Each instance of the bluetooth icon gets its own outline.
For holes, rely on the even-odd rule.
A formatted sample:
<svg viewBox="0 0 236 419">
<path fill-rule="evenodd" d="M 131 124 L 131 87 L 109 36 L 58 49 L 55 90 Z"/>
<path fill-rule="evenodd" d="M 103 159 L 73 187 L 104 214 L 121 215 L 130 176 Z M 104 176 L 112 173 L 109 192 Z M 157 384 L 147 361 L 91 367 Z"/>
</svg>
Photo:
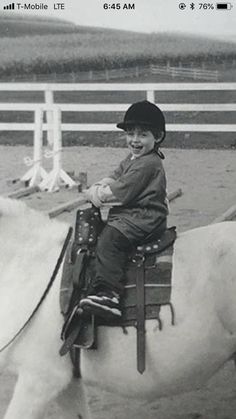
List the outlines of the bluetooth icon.
<svg viewBox="0 0 236 419">
<path fill-rule="evenodd" d="M 194 2 L 193 4 L 192 2 L 190 5 L 191 10 L 194 10 L 195 6 Z"/>
</svg>

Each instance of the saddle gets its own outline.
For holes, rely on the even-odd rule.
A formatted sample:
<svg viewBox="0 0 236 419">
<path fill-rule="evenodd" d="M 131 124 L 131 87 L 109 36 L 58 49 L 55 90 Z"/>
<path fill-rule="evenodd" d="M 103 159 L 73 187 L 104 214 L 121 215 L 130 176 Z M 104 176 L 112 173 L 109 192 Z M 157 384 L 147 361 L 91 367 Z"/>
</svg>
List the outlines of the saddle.
<svg viewBox="0 0 236 419">
<path fill-rule="evenodd" d="M 129 257 L 126 272 L 126 281 L 124 295 L 121 302 L 122 308 L 122 317 L 112 322 L 97 318 L 92 315 L 82 312 L 79 306 L 79 302 L 87 293 L 95 273 L 95 250 L 98 237 L 104 226 L 99 209 L 94 207 L 84 210 L 77 210 L 74 238 L 70 243 L 64 262 L 61 285 L 60 298 L 61 311 L 65 318 L 61 336 L 64 342 L 59 353 L 63 355 L 72 349 L 95 349 L 99 343 L 97 339 L 97 328 L 102 325 L 113 327 L 122 327 L 125 332 L 127 326 L 137 327 L 137 369 L 142 374 L 145 369 L 145 319 L 156 319 L 160 330 L 163 326 L 160 316 L 161 305 L 168 305 L 171 313 L 171 321 L 174 325 L 174 310 L 170 300 L 171 294 L 171 282 L 173 245 L 176 238 L 176 228 L 172 227 L 165 230 L 161 237 L 155 237 L 152 233 L 152 240 L 136 247 Z"/>
</svg>

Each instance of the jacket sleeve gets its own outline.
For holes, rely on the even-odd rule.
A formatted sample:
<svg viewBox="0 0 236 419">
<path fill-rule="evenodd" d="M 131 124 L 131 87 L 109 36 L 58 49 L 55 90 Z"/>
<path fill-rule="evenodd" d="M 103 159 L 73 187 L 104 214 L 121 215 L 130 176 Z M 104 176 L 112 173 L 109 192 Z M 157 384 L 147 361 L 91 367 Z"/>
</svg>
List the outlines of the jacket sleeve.
<svg viewBox="0 0 236 419">
<path fill-rule="evenodd" d="M 135 204 L 135 203 L 142 192 L 144 192 L 154 176 L 158 176 L 158 169 L 153 170 L 152 165 L 144 168 L 137 167 L 131 167 L 128 172 L 120 176 L 120 178 L 118 179 L 109 186 L 114 196 L 124 205 Z"/>
<path fill-rule="evenodd" d="M 110 173 L 109 173 L 108 177 L 113 179 L 116 180 L 121 177 L 124 171 L 124 166 L 127 160 L 127 158 L 125 158 L 125 159 L 121 161 L 119 165 L 115 170 Z"/>
</svg>

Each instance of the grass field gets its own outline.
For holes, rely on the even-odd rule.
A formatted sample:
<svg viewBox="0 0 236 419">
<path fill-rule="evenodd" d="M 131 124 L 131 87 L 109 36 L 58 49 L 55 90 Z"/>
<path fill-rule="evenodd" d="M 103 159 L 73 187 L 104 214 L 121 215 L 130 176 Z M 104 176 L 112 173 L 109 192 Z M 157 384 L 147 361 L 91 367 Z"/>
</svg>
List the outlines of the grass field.
<svg viewBox="0 0 236 419">
<path fill-rule="evenodd" d="M 32 36 L 46 34 L 53 34 L 70 33 L 75 31 L 76 26 L 69 22 L 62 20 L 58 20 L 47 18 L 43 18 L 24 15 L 15 14 L 11 12 L 0 16 L 0 38 L 8 37 L 13 38 L 27 36 Z"/>
<path fill-rule="evenodd" d="M 123 31 L 83 27 L 56 21 L 52 24 L 47 22 L 26 19 L 25 24 L 23 19 L 14 18 L 7 20 L 0 17 L 0 48 L 1 52 L 0 77 L 23 74 L 28 75 L 73 72 L 132 66 L 158 62 L 169 58 L 173 61 L 177 59 L 187 59 L 196 63 L 205 60 L 222 62 L 226 59 L 235 57 L 235 44 L 231 43 L 173 34 L 142 34 Z M 53 34 L 52 31 L 61 32 Z M 18 37 L 14 36 L 18 31 Z"/>
</svg>

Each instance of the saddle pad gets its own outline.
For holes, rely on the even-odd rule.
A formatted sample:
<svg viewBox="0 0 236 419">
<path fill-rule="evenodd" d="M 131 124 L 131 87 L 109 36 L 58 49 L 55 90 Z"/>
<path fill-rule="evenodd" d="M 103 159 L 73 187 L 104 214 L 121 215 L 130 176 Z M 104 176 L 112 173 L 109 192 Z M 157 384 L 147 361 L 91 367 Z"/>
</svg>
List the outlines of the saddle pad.
<svg viewBox="0 0 236 419">
<path fill-rule="evenodd" d="M 152 254 L 146 256 L 144 262 L 144 280 L 145 284 L 144 288 L 145 308 L 145 319 L 156 319 L 160 321 L 159 317 L 160 307 L 167 304 L 171 306 L 170 300 L 171 294 L 172 257 L 173 251 L 173 245 L 158 255 Z M 122 308 L 122 318 L 113 322 L 112 325 L 125 327 L 131 325 L 136 325 L 136 306 L 137 296 L 136 283 L 137 269 L 138 269 L 136 261 L 132 261 L 128 264 L 126 274 L 127 282 L 126 282 L 124 295 L 121 302 Z M 102 319 L 98 319 L 99 325 L 111 325 L 111 322 L 107 322 Z"/>
<path fill-rule="evenodd" d="M 60 307 L 61 313 L 65 316 L 66 316 L 69 310 L 69 308 L 71 304 L 71 299 L 73 292 L 73 274 L 75 266 L 76 265 L 72 263 L 71 258 L 72 247 L 73 245 L 72 241 L 71 241 L 68 246 L 64 262 L 62 271 L 62 275 L 60 287 Z"/>
</svg>

